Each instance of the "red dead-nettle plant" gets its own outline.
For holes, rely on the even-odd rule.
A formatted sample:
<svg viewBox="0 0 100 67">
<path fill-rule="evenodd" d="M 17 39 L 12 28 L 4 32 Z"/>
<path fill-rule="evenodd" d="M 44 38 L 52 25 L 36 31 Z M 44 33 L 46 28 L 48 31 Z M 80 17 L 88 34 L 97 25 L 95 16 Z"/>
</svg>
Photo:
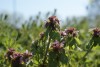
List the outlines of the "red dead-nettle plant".
<svg viewBox="0 0 100 67">
<path fill-rule="evenodd" d="M 28 51 L 27 49 L 25 53 L 21 53 L 17 52 L 12 48 L 9 48 L 7 53 L 6 54 L 7 59 L 8 59 L 11 64 L 11 67 L 24 67 L 22 66 L 26 67 L 26 65 L 25 64 L 29 61 L 32 56 L 32 53 L 28 52 Z"/>
<path fill-rule="evenodd" d="M 93 30 L 92 28 L 91 34 L 92 32 L 92 36 L 90 41 L 88 45 L 87 46 L 88 49 L 86 53 L 83 57 L 83 60 L 85 58 L 92 49 L 94 47 L 98 45 L 100 46 L 100 29 L 98 28 L 94 28 Z"/>
<path fill-rule="evenodd" d="M 32 43 L 32 50 L 34 54 L 34 60 L 35 60 L 38 62 L 38 66 L 43 67 L 50 67 L 54 66 L 55 67 L 60 66 L 60 64 L 68 64 L 69 62 L 68 55 L 67 57 L 65 47 L 70 46 L 72 47 L 73 45 L 72 41 L 73 42 L 74 42 L 75 45 L 74 46 L 78 47 L 76 45 L 80 43 L 77 43 L 77 40 L 79 40 L 77 34 L 78 36 L 78 32 L 75 28 L 71 27 L 67 29 L 64 30 L 66 31 L 60 31 L 60 23 L 57 17 L 56 16 L 52 16 L 50 17 L 49 17 L 45 24 L 45 26 L 46 30 L 40 34 L 40 38 Z"/>
</svg>

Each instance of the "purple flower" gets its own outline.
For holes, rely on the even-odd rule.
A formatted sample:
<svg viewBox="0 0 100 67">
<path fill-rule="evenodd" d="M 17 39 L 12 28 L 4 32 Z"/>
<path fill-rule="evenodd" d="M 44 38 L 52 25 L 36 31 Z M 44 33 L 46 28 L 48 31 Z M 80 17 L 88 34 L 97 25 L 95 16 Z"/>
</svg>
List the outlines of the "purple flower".
<svg viewBox="0 0 100 67">
<path fill-rule="evenodd" d="M 100 29 L 99 28 L 95 28 L 94 30 L 93 28 L 93 36 L 98 37 L 100 36 Z"/>
<path fill-rule="evenodd" d="M 74 37 L 77 36 L 78 32 L 76 29 L 77 28 L 71 27 L 67 29 L 65 29 L 65 33 L 68 35 L 70 35 Z"/>
<path fill-rule="evenodd" d="M 20 67 L 20 66 L 22 63 L 23 62 L 22 57 L 23 57 L 22 54 L 18 53 L 14 53 L 13 56 L 11 65 L 13 66 L 11 67 Z"/>
<path fill-rule="evenodd" d="M 59 41 L 56 40 L 52 45 L 51 47 L 52 47 L 54 51 L 58 52 L 59 51 L 63 48 L 64 44 L 59 42 Z"/>
<path fill-rule="evenodd" d="M 48 18 L 50 19 L 49 20 L 53 23 L 58 23 L 59 25 L 59 21 L 57 17 L 56 16 L 52 16 Z"/>
<path fill-rule="evenodd" d="M 30 59 L 30 58 L 32 55 L 33 54 L 27 51 L 29 50 L 26 50 L 26 52 L 22 54 L 17 52 L 14 52 L 16 51 L 12 48 L 8 49 L 8 51 L 6 55 L 7 59 L 10 60 L 11 64 L 11 67 L 22 67 L 23 64 L 27 63 Z"/>
<path fill-rule="evenodd" d="M 57 27 L 61 27 L 59 25 L 59 21 L 57 17 L 56 16 L 52 16 L 48 18 L 48 20 L 45 25 L 46 28 L 51 28 L 53 30 L 57 30 L 59 28 Z"/>
</svg>

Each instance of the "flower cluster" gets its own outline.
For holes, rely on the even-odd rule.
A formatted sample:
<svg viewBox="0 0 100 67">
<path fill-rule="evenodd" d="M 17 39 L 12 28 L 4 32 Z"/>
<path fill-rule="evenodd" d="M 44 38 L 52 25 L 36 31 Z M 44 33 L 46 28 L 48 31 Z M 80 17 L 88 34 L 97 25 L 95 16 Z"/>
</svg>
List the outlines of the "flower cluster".
<svg viewBox="0 0 100 67">
<path fill-rule="evenodd" d="M 48 22 L 47 20 L 45 26 L 47 28 L 51 28 L 53 30 L 59 30 L 60 25 L 59 27 L 59 21 L 57 17 L 56 16 L 52 16 L 48 18 Z"/>
<path fill-rule="evenodd" d="M 7 50 L 9 51 L 6 53 L 7 60 L 8 59 L 11 63 L 12 67 L 20 67 L 21 64 L 27 63 L 32 55 L 32 53 L 28 52 L 28 51 L 27 49 L 25 53 L 21 53 L 15 52 L 16 51 L 12 48 L 11 48 Z"/>
<path fill-rule="evenodd" d="M 65 29 L 65 33 L 68 35 L 70 35 L 74 37 L 77 36 L 78 32 L 76 29 L 77 28 L 71 27 L 67 29 Z"/>
<path fill-rule="evenodd" d="M 62 36 L 69 36 L 76 37 L 78 33 L 79 32 L 75 29 L 77 28 L 71 27 L 68 28 L 64 30 L 66 31 L 61 31 L 60 34 Z"/>
<path fill-rule="evenodd" d="M 61 50 L 63 48 L 64 44 L 59 42 L 59 41 L 56 40 L 51 46 L 55 52 L 57 52 Z"/>
<path fill-rule="evenodd" d="M 95 28 L 94 30 L 93 28 L 93 36 L 95 37 L 99 37 L 100 35 L 100 29 L 99 28 Z"/>
</svg>

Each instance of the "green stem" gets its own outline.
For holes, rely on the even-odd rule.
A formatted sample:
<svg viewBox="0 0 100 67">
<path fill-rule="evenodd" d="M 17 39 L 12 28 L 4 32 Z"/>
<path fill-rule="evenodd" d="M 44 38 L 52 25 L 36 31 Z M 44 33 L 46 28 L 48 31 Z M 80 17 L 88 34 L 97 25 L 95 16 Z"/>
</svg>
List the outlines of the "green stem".
<svg viewBox="0 0 100 67">
<path fill-rule="evenodd" d="M 93 47 L 93 44 L 90 48 L 85 54 L 82 59 L 84 59 L 86 57 Z"/>
<path fill-rule="evenodd" d="M 48 42 L 46 50 L 43 61 L 43 63 L 44 65 L 47 58 L 47 55 L 50 44 L 51 38 L 49 38 L 49 42 Z"/>
<path fill-rule="evenodd" d="M 69 45 L 69 50 L 68 54 L 69 52 L 68 56 L 69 58 L 68 67 L 72 67 L 70 66 L 71 60 L 71 55 L 70 50 L 71 52 L 70 48 L 71 49 Z"/>
</svg>

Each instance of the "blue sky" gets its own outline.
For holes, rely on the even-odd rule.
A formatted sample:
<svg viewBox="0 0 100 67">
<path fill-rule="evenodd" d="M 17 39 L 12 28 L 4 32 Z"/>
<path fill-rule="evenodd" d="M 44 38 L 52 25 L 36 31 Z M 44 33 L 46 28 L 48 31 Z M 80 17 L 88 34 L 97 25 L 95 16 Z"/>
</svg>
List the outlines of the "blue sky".
<svg viewBox="0 0 100 67">
<path fill-rule="evenodd" d="M 77 16 L 82 16 L 87 15 L 87 12 L 86 7 L 88 4 L 88 0 L 16 0 L 17 1 L 14 0 L 0 0 L 0 11 L 7 11 L 11 13 L 15 10 L 17 12 L 22 14 L 26 17 L 28 17 L 34 15 L 35 15 L 40 11 L 44 14 L 49 11 L 54 12 L 52 11 L 56 8 L 57 9 L 57 13 L 62 17 L 66 17 Z M 13 2 L 15 1 L 15 3 Z M 14 8 L 15 7 L 17 8 Z"/>
</svg>

